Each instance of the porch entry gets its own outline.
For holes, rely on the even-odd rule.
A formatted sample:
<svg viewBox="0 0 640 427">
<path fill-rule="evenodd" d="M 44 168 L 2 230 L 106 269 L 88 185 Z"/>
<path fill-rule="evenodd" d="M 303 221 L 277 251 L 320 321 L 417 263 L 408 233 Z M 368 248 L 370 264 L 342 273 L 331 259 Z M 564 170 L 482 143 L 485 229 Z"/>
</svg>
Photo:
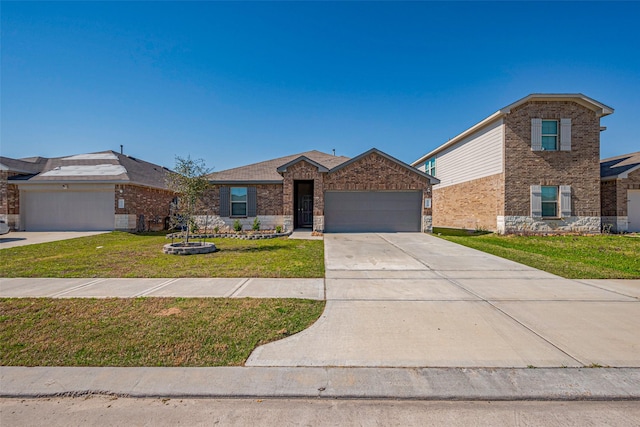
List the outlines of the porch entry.
<svg viewBox="0 0 640 427">
<path fill-rule="evenodd" d="M 312 180 L 302 180 L 298 181 L 294 181 L 294 228 L 313 228 L 313 205 L 314 183 Z"/>
</svg>

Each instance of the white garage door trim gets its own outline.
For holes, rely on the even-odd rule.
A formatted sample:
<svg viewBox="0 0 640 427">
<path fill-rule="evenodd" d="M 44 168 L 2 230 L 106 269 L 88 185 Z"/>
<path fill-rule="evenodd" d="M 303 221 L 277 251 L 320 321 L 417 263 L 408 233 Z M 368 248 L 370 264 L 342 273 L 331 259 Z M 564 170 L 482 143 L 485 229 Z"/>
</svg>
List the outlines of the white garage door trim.
<svg viewBox="0 0 640 427">
<path fill-rule="evenodd" d="M 60 184 L 48 186 L 41 186 L 21 189 L 21 216 L 22 228 L 27 231 L 102 231 L 114 229 L 115 219 L 114 185 L 68 185 L 66 189 Z"/>
<path fill-rule="evenodd" d="M 326 191 L 325 196 L 325 231 L 330 232 L 420 232 L 422 219 L 422 191 Z"/>
</svg>

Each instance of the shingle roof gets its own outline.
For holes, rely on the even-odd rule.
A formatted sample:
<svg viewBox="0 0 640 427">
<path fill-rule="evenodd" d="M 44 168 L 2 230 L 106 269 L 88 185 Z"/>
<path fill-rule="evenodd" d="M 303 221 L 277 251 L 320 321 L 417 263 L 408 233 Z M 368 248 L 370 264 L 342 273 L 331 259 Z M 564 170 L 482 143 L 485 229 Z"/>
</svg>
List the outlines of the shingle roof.
<svg viewBox="0 0 640 427">
<path fill-rule="evenodd" d="M 60 182 L 118 182 L 142 185 L 156 188 L 167 189 L 166 176 L 170 171 L 161 166 L 112 151 L 103 151 L 103 152 L 83 154 L 71 156 L 45 159 L 41 158 L 39 171 L 35 171 L 36 175 L 27 179 L 20 179 L 21 182 L 37 183 Z M 18 161 L 25 163 L 24 159 Z"/>
<path fill-rule="evenodd" d="M 600 174 L 601 178 L 605 178 L 618 177 L 629 172 L 633 169 L 640 167 L 640 151 L 601 160 L 600 165 Z"/>
<path fill-rule="evenodd" d="M 25 159 L 14 159 L 8 157 L 0 156 L 0 170 L 4 170 L 14 172 L 26 174 L 35 174 L 40 172 L 44 167 L 48 159 L 40 157 L 37 157 Z"/>
<path fill-rule="evenodd" d="M 306 152 L 282 157 L 274 159 L 209 174 L 208 177 L 213 183 L 234 182 L 256 182 L 279 183 L 283 181 L 283 177 L 277 172 L 278 167 L 282 166 L 300 157 L 305 157 L 329 169 L 339 165 L 349 160 L 349 157 L 340 156 L 336 156 L 314 150 Z"/>
</svg>

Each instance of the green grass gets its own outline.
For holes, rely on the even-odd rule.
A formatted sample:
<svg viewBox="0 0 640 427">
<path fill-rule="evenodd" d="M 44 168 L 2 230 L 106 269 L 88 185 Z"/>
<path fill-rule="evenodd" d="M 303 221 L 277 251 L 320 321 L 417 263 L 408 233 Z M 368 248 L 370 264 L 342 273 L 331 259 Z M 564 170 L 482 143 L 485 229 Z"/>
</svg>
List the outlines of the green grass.
<svg viewBox="0 0 640 427">
<path fill-rule="evenodd" d="M 27 298 L 23 299 L 0 299 L 0 365 L 9 366 L 242 366 L 252 350 L 258 346 L 296 333 L 310 326 L 321 314 L 324 307 L 324 301 L 284 299 L 160 298 L 112 299 L 62 299 Z"/>
<path fill-rule="evenodd" d="M 220 277 L 317 278 L 324 277 L 323 241 L 291 240 L 284 238 L 257 240 L 212 239 L 220 251 L 211 254 L 184 256 L 162 254 L 162 246 L 171 241 L 158 234 L 133 234 L 121 232 L 113 232 L 94 236 L 0 250 L 0 277 L 59 277 L 63 278 L 78 277 L 138 277 L 143 278 Z"/>
<path fill-rule="evenodd" d="M 522 236 L 510 235 L 504 236 L 483 232 L 434 228 L 434 234 L 444 239 L 505 258 L 567 278 L 580 279 L 640 279 L 640 238 L 621 235 L 563 236 Z"/>
</svg>

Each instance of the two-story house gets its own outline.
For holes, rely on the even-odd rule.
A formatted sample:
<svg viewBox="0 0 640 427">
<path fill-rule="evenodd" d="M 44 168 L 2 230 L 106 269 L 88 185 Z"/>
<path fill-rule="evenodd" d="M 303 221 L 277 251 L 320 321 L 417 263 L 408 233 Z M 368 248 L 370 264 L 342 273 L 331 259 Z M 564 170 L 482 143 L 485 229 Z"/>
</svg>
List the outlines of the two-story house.
<svg viewBox="0 0 640 427">
<path fill-rule="evenodd" d="M 473 229 L 484 229 L 503 233 L 577 232 L 599 233 L 601 228 L 600 185 L 600 118 L 613 113 L 613 109 L 582 94 L 531 94 L 503 108 L 415 161 L 411 165 L 441 180 L 433 189 L 433 226 Z"/>
</svg>

